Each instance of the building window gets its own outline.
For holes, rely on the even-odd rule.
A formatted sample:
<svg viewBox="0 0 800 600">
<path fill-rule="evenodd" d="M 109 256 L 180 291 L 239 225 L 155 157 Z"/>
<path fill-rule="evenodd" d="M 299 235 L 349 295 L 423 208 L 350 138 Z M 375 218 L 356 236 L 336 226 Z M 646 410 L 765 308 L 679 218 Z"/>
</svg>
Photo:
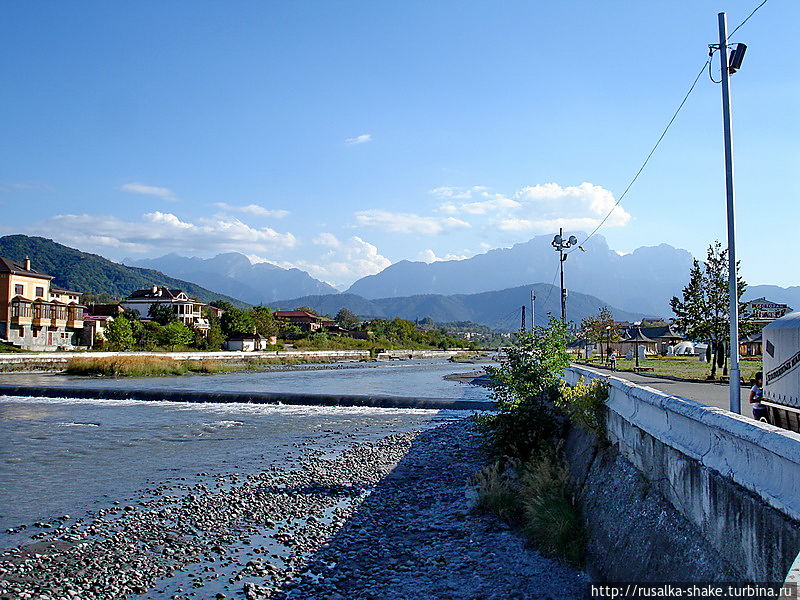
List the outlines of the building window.
<svg viewBox="0 0 800 600">
<path fill-rule="evenodd" d="M 44 295 L 44 288 L 42 287 L 36 287 L 36 297 L 43 297 Z"/>
<path fill-rule="evenodd" d="M 15 295 L 24 295 L 24 286 L 20 284 L 15 284 Z"/>
</svg>

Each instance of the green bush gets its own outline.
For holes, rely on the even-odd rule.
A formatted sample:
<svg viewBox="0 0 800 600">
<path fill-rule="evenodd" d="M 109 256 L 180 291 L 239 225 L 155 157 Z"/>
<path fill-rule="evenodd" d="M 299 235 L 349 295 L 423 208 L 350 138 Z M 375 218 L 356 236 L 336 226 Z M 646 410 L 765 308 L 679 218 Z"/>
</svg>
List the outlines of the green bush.
<svg viewBox="0 0 800 600">
<path fill-rule="evenodd" d="M 534 331 L 520 332 L 500 362 L 500 367 L 487 367 L 491 380 L 492 397 L 496 400 L 497 411 L 476 417 L 478 428 L 483 433 L 485 447 L 494 458 L 512 456 L 524 461 L 536 450 L 553 444 L 558 436 L 562 433 L 564 420 L 557 410 L 557 403 L 560 398 L 563 371 L 570 361 L 566 349 L 567 329 L 559 319 L 551 318 L 548 327 L 539 327 Z"/>
<path fill-rule="evenodd" d="M 586 541 L 586 533 L 580 505 L 574 493 L 568 466 L 557 450 L 552 448 L 540 452 L 525 464 L 520 480 L 520 494 L 524 519 L 523 532 L 542 553 L 563 558 L 574 565 L 581 565 L 584 557 Z"/>
<path fill-rule="evenodd" d="M 608 388 L 607 383 L 597 380 L 587 383 L 582 377 L 573 387 L 563 385 L 556 405 L 567 414 L 571 422 L 576 425 L 592 431 L 601 437 L 605 437 L 606 409 L 606 401 L 608 397 Z"/>
<path fill-rule="evenodd" d="M 562 431 L 564 421 L 556 411 L 555 407 L 560 395 L 560 387 L 551 386 L 533 395 L 528 396 L 515 403 L 508 402 L 499 404 L 496 412 L 480 414 L 475 417 L 478 429 L 483 435 L 483 445 L 487 452 L 496 459 L 507 457 L 514 457 L 524 461 L 540 448 L 552 445 Z"/>
</svg>

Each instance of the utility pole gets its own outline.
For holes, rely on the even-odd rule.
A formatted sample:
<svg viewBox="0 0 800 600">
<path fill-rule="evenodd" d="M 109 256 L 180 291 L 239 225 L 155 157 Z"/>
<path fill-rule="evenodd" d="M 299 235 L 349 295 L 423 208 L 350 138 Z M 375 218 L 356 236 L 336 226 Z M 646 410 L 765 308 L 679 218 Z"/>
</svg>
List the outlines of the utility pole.
<svg viewBox="0 0 800 600">
<path fill-rule="evenodd" d="M 526 306 L 522 304 L 521 309 L 521 331 L 525 331 L 526 329 Z"/>
<path fill-rule="evenodd" d="M 723 117 L 724 149 L 726 180 L 728 259 L 729 267 L 729 321 L 730 325 L 729 340 L 730 365 L 729 376 L 729 402 L 731 412 L 741 414 L 741 404 L 738 329 L 738 300 L 737 267 L 735 241 L 735 208 L 733 154 L 729 80 L 730 73 L 727 40 L 727 30 L 726 13 L 722 12 L 718 14 L 720 64 Z M 740 44 L 734 53 L 738 68 L 743 57 L 745 46 Z"/>
<path fill-rule="evenodd" d="M 531 292 L 531 330 L 535 330 L 535 303 L 536 297 L 532 289 Z"/>
<path fill-rule="evenodd" d="M 574 235 L 570 236 L 568 240 L 563 240 L 563 229 L 559 228 L 559 234 L 555 236 L 551 244 L 559 253 L 560 277 L 561 299 L 561 318 L 565 326 L 567 322 L 566 315 L 566 304 L 567 292 L 564 285 L 564 262 L 568 258 L 563 249 L 569 248 L 577 243 L 577 239 Z"/>
</svg>

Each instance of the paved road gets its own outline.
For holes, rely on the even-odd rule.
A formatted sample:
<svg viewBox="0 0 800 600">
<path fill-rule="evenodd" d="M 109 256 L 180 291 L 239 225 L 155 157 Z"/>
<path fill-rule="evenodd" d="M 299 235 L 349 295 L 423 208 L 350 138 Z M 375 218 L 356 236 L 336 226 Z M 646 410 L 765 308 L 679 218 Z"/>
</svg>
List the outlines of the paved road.
<svg viewBox="0 0 800 600">
<path fill-rule="evenodd" d="M 670 394 L 692 399 L 705 404 L 725 409 L 729 408 L 728 384 L 710 383 L 698 383 L 679 381 L 627 372 L 615 372 L 614 375 L 640 385 L 648 386 Z M 742 413 L 748 416 L 752 416 L 749 407 L 749 386 L 742 385 Z M 596 369 L 605 373 L 611 373 L 605 369 Z"/>
</svg>

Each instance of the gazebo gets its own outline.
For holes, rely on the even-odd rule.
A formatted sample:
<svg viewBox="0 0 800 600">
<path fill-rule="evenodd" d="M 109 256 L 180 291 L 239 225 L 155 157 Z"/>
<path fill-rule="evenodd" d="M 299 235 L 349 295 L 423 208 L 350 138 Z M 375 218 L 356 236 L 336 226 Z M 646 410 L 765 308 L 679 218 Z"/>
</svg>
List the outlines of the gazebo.
<svg viewBox="0 0 800 600">
<path fill-rule="evenodd" d="M 653 335 L 654 341 L 667 344 L 667 348 L 662 348 L 660 352 L 666 352 L 669 346 L 675 343 L 686 340 L 685 336 L 673 330 L 672 325 L 665 327 L 663 332 L 659 332 L 658 335 Z"/>
<path fill-rule="evenodd" d="M 636 327 L 634 335 L 631 335 L 625 339 L 621 340 L 619 344 L 634 344 L 635 364 L 638 369 L 639 366 L 639 357 L 638 346 L 641 344 L 655 344 L 654 340 L 645 336 L 641 331 L 641 327 Z"/>
</svg>

